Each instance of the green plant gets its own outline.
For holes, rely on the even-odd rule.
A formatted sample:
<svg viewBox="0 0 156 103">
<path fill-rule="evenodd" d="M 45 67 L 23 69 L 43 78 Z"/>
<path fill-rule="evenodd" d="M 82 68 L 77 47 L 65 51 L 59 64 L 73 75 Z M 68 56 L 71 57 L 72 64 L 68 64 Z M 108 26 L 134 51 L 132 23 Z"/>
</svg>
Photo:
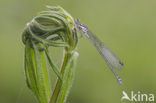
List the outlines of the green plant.
<svg viewBox="0 0 156 103">
<path fill-rule="evenodd" d="M 75 49 L 76 49 L 78 42 L 78 37 L 77 32 L 74 25 L 74 20 L 71 15 L 62 8 L 58 6 L 56 7 L 46 6 L 51 10 L 47 11 L 40 12 L 40 14 L 33 18 L 32 21 L 27 24 L 22 35 L 22 39 L 24 44 L 25 44 L 25 73 L 27 84 L 28 86 L 37 98 L 40 103 L 63 103 L 65 102 L 72 84 L 75 70 L 75 66 L 78 55 L 78 54 Z M 48 48 L 52 46 L 57 47 L 62 47 L 63 49 L 63 61 L 60 69 L 59 69 L 49 55 Z M 49 63 L 53 71 L 54 71 L 58 78 L 56 81 L 56 85 L 52 92 L 51 90 L 50 79 L 51 78 L 48 73 L 48 70 L 46 60 Z"/>
</svg>

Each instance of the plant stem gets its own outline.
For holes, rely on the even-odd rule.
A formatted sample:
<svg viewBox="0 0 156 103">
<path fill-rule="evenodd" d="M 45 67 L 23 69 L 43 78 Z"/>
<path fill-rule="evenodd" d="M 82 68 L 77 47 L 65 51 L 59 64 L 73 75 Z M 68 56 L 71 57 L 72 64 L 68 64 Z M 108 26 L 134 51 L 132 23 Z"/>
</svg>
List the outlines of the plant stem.
<svg viewBox="0 0 156 103">
<path fill-rule="evenodd" d="M 57 79 L 55 87 L 52 95 L 50 99 L 50 102 L 48 103 L 56 103 L 59 95 L 60 90 L 62 85 L 62 81 L 59 79 Z M 63 74 L 65 70 L 65 66 L 66 67 L 70 57 L 70 55 L 66 50 L 64 53 L 64 58 L 63 63 L 61 67 L 61 71 L 60 69 L 61 74 Z"/>
</svg>

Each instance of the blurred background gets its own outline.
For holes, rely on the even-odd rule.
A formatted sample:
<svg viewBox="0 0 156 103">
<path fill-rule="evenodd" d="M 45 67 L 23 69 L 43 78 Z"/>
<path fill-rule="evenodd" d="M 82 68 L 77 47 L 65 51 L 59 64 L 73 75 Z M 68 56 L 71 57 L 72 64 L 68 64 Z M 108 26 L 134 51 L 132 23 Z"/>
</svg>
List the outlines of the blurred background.
<svg viewBox="0 0 156 103">
<path fill-rule="evenodd" d="M 123 85 L 119 85 L 115 77 L 111 71 L 107 66 L 105 62 L 91 43 L 88 39 L 84 37 L 80 39 L 78 48 L 79 56 L 76 71 L 75 80 L 73 86 L 69 95 L 67 103 L 121 103 L 122 91 L 125 91 L 129 96 L 131 91 L 144 93 L 149 94 L 151 93 L 156 95 L 156 84 L 155 80 L 156 76 L 156 9 L 156 0 L 0 0 L 0 103 L 37 103 L 37 102 L 31 91 L 27 88 L 25 80 L 23 64 L 24 56 L 24 46 L 21 40 L 21 35 L 26 23 L 30 21 L 39 11 L 47 10 L 46 5 L 54 6 L 59 5 L 69 12 L 74 18 L 79 18 L 81 22 L 87 25 L 93 33 L 99 37 L 124 63 L 124 69 L 120 71 L 116 70 L 118 74 L 119 74 L 123 81 Z M 127 101 L 122 101 L 125 103 L 130 103 Z"/>
</svg>

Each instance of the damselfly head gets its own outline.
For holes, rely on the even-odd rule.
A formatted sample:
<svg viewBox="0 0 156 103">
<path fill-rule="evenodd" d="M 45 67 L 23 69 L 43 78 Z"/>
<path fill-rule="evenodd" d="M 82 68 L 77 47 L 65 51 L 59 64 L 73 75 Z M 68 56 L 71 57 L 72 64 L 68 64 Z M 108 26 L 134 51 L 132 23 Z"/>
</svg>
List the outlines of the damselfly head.
<svg viewBox="0 0 156 103">
<path fill-rule="evenodd" d="M 76 19 L 75 21 L 77 29 L 80 31 L 81 30 L 86 34 L 88 31 L 88 27 L 83 24 L 81 24 L 79 19 Z"/>
</svg>

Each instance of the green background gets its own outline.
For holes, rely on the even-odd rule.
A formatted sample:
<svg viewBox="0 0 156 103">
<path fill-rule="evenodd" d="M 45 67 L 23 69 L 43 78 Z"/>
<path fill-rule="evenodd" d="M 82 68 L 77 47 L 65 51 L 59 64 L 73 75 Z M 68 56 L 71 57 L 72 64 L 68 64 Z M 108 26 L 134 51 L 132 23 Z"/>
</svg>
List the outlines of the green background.
<svg viewBox="0 0 156 103">
<path fill-rule="evenodd" d="M 126 101 L 121 102 L 122 93 L 123 89 L 129 96 L 131 91 L 144 93 L 149 94 L 149 93 L 156 94 L 156 84 L 155 80 L 156 76 L 156 1 L 154 0 L 0 0 L 0 103 L 38 103 L 33 95 L 33 94 L 26 86 L 24 73 L 23 68 L 23 64 L 24 46 L 21 40 L 21 35 L 26 23 L 30 21 L 39 11 L 46 10 L 46 5 L 54 6 L 59 5 L 69 12 L 74 18 L 79 18 L 81 22 L 87 25 L 90 29 L 95 34 L 124 62 L 124 69 L 120 71 L 117 71 L 123 81 L 123 85 L 119 85 L 115 77 L 102 58 L 91 43 L 85 36 L 79 40 L 79 44 L 78 48 L 79 56 L 77 64 L 75 79 L 74 83 L 68 98 L 68 103 L 130 103 Z"/>
</svg>

